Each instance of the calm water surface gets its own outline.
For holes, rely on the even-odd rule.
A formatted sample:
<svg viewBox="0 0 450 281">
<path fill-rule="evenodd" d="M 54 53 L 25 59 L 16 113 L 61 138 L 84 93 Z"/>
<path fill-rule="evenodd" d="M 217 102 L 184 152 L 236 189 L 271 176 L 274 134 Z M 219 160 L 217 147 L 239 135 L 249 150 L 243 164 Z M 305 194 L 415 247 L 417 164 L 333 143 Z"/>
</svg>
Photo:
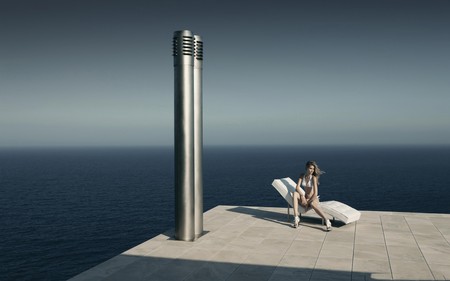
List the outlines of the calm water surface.
<svg viewBox="0 0 450 281">
<path fill-rule="evenodd" d="M 173 152 L 171 148 L 163 147 L 147 148 L 83 148 L 37 149 L 0 149 L 0 239 L 1 243 L 0 268 L 0 280 L 65 280 L 173 227 L 174 223 Z M 450 213 L 450 147 L 207 147 L 204 151 L 204 210 L 220 205 L 285 206 L 285 202 L 271 186 L 272 179 L 288 176 L 296 180 L 307 160 L 316 160 L 326 173 L 321 177 L 319 190 L 322 200 L 336 200 L 344 202 L 359 210 L 375 210 L 444 213 Z"/>
</svg>

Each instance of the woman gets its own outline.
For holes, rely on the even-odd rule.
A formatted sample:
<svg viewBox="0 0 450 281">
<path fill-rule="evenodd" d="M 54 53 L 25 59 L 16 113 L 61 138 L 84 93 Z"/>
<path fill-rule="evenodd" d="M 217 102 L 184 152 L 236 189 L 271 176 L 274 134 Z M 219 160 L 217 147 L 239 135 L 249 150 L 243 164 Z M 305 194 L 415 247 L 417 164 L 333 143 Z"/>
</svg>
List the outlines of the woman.
<svg viewBox="0 0 450 281">
<path fill-rule="evenodd" d="M 325 221 L 327 231 L 331 230 L 331 222 L 325 216 L 319 205 L 318 192 L 318 180 L 320 176 L 323 172 L 321 172 L 316 162 L 314 161 L 308 161 L 305 166 L 305 173 L 301 174 L 299 178 L 293 198 L 294 206 L 294 227 L 297 228 L 299 224 L 300 220 L 298 210 L 298 204 L 299 204 L 306 209 L 313 208 L 318 215 Z M 303 195 L 301 191 L 302 186 L 306 194 Z"/>
</svg>

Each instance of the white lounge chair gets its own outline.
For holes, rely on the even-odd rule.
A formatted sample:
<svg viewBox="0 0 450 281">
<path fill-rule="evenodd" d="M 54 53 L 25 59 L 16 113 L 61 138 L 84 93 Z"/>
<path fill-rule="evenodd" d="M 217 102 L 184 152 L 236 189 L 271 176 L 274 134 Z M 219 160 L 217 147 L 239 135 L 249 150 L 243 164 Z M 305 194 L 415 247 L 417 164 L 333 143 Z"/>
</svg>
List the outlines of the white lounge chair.
<svg viewBox="0 0 450 281">
<path fill-rule="evenodd" d="M 337 220 L 341 221 L 346 224 L 359 220 L 361 213 L 357 210 L 343 203 L 336 201 L 327 201 L 323 202 L 320 202 L 320 206 L 323 212 L 331 216 L 333 220 Z M 273 181 L 272 185 L 288 203 L 287 209 L 288 220 L 290 220 L 290 207 L 293 207 L 293 193 L 295 192 L 296 184 L 291 178 L 287 177 L 288 178 L 276 179 Z M 310 209 L 305 210 L 300 204 L 299 207 L 299 213 L 300 215 L 308 212 Z M 305 193 L 302 188 L 299 192 Z"/>
</svg>

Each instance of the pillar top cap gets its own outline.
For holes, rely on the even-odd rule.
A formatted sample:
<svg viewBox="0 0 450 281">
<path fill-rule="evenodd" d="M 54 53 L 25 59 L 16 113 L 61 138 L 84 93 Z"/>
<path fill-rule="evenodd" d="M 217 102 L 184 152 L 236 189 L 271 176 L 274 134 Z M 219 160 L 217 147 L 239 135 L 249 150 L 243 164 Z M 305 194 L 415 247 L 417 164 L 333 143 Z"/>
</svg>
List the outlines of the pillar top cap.
<svg viewBox="0 0 450 281">
<path fill-rule="evenodd" d="M 188 36 L 192 37 L 193 35 L 193 33 L 189 30 L 178 30 L 180 31 L 175 31 L 174 33 L 174 37 L 179 36 Z"/>
</svg>

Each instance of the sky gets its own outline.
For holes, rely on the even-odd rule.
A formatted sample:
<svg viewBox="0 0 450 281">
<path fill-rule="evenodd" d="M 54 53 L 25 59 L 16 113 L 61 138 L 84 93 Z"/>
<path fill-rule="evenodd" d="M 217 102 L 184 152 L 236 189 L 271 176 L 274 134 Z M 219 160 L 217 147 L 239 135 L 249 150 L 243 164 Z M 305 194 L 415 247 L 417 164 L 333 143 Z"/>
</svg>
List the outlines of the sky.
<svg viewBox="0 0 450 281">
<path fill-rule="evenodd" d="M 204 145 L 450 145 L 450 1 L 433 0 L 297 1 L 280 0 L 180 1 L 138 1 L 0 0 L 0 147 L 51 146 L 127 146 L 174 145 L 174 96 L 172 38 L 174 31 L 187 29 L 201 36 L 204 42 L 203 99 Z"/>
</svg>

